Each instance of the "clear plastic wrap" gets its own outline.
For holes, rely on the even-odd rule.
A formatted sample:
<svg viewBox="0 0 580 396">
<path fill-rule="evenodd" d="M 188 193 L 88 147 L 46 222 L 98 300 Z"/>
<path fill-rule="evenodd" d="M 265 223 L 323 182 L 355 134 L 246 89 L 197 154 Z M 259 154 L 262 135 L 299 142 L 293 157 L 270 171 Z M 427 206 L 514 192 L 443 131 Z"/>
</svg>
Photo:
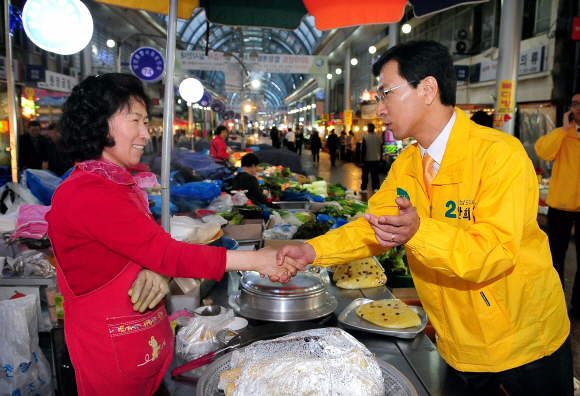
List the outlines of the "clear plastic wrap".
<svg viewBox="0 0 580 396">
<path fill-rule="evenodd" d="M 218 233 L 221 228 L 220 224 L 215 221 L 210 221 L 206 223 L 200 220 L 191 218 L 184 216 L 173 216 L 170 220 L 170 226 L 172 238 L 182 242 L 195 243 L 204 242 L 210 240 Z"/>
<path fill-rule="evenodd" d="M 240 351 L 233 352 L 230 364 L 233 371 L 239 369 L 238 377 L 233 381 L 235 387 L 231 395 L 278 396 L 314 395 L 319 396 L 381 396 L 386 394 L 381 370 L 373 354 L 363 345 L 346 332 L 337 328 L 323 328 L 295 333 L 273 340 L 257 342 Z M 218 386 L 224 390 L 228 384 L 223 379 Z"/>
<path fill-rule="evenodd" d="M 287 240 L 291 239 L 298 230 L 298 226 L 282 225 L 277 225 L 271 229 L 263 231 L 263 235 L 264 239 L 271 240 L 271 239 L 280 240 Z"/>
<path fill-rule="evenodd" d="M 178 355 L 186 361 L 190 361 L 215 350 L 220 346 L 216 337 L 217 332 L 225 327 L 234 320 L 234 313 L 232 309 L 226 309 L 222 307 L 221 314 L 214 316 L 196 316 L 190 320 L 188 324 L 179 331 L 176 338 L 176 351 Z"/>
<path fill-rule="evenodd" d="M 25 250 L 16 257 L 16 261 L 14 265 L 14 268 L 19 275 L 23 277 L 31 277 L 50 278 L 56 276 L 56 271 L 48 259 L 48 256 L 41 252 L 34 250 Z"/>
<path fill-rule="evenodd" d="M 212 210 L 219 213 L 226 212 L 231 212 L 233 204 L 231 195 L 227 194 L 223 194 L 211 202 L 207 208 L 208 210 Z"/>
</svg>

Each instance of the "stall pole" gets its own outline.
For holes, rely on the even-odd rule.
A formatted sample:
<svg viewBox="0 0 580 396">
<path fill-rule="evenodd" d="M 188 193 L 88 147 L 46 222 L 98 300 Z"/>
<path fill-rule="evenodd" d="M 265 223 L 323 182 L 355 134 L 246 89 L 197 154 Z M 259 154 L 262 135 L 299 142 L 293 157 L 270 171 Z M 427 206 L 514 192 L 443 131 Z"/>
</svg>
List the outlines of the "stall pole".
<svg viewBox="0 0 580 396">
<path fill-rule="evenodd" d="M 162 206 L 161 211 L 162 225 L 166 232 L 170 233 L 170 170 L 171 150 L 173 138 L 174 107 L 174 73 L 175 59 L 176 37 L 177 10 L 178 0 L 170 0 L 169 5 L 169 13 L 167 23 L 167 30 L 166 59 L 167 65 L 165 79 L 164 106 L 162 154 L 161 189 Z"/>
<path fill-rule="evenodd" d="M 192 152 L 194 149 L 194 145 L 193 126 L 193 110 L 192 108 L 193 104 L 188 102 L 187 104 L 188 106 L 188 122 L 189 134 L 192 140 Z"/>
<path fill-rule="evenodd" d="M 17 184 L 18 181 L 18 169 L 17 146 L 18 135 L 16 105 L 16 96 L 13 71 L 12 36 L 13 34 L 10 20 L 12 8 L 11 4 L 11 0 L 6 0 L 4 3 L 4 11 L 5 21 L 4 21 L 6 41 L 6 61 L 7 83 L 7 92 L 9 116 L 10 140 L 11 165 L 12 177 L 12 181 Z"/>
<path fill-rule="evenodd" d="M 496 84 L 496 94 L 494 114 L 494 126 L 511 135 L 515 134 L 515 118 L 517 83 L 519 60 L 524 4 L 524 0 L 503 0 L 502 5 L 499 39 L 498 58 L 498 64 Z"/>
<path fill-rule="evenodd" d="M 243 64 L 244 57 L 243 52 L 243 45 L 244 45 L 242 28 L 240 28 L 239 32 L 240 50 L 239 48 L 240 76 L 241 93 L 240 112 L 240 123 L 242 135 L 241 138 L 241 150 L 244 151 L 245 149 L 245 127 L 246 127 L 244 119 L 244 84 L 245 76 Z"/>
</svg>

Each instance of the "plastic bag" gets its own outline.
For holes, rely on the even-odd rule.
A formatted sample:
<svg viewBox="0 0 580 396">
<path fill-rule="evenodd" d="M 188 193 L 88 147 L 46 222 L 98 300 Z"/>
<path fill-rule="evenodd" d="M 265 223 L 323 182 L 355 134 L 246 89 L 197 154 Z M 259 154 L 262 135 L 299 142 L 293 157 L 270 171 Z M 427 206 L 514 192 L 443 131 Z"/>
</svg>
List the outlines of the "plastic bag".
<svg viewBox="0 0 580 396">
<path fill-rule="evenodd" d="M 293 239 L 292 238 L 299 228 L 297 226 L 283 225 L 276 225 L 271 229 L 263 231 L 263 235 L 264 239 L 285 240 Z"/>
<path fill-rule="evenodd" d="M 179 356 L 188 361 L 193 360 L 218 348 L 219 344 L 216 338 L 217 331 L 227 327 L 227 325 L 234 320 L 234 314 L 233 310 L 222 307 L 221 313 L 216 316 L 196 316 L 190 320 L 187 326 L 182 328 L 178 333 L 176 339 L 176 351 Z"/>
<path fill-rule="evenodd" d="M 333 217 L 328 215 L 322 214 L 318 214 L 316 218 L 317 221 L 320 221 L 330 223 L 336 223 L 336 218 Z"/>
<path fill-rule="evenodd" d="M 161 213 L 162 201 L 161 196 L 149 195 L 149 199 L 151 199 L 155 201 L 155 206 L 151 208 L 150 207 L 151 212 L 155 219 L 159 219 L 161 217 Z M 178 207 L 172 203 L 170 201 L 170 214 L 174 214 L 178 212 Z"/>
<path fill-rule="evenodd" d="M 3 369 L 0 379 L 0 396 L 23 395 L 31 394 L 45 396 L 54 395 L 51 370 L 48 362 L 38 345 L 38 331 L 37 302 L 35 294 L 12 300 L 0 301 L 0 365 Z"/>
<path fill-rule="evenodd" d="M 235 193 L 232 199 L 232 202 L 234 206 L 241 206 L 246 204 L 248 200 L 248 199 L 244 192 L 243 192 L 240 191 Z"/>
<path fill-rule="evenodd" d="M 212 210 L 218 213 L 229 212 L 231 212 L 233 204 L 231 195 L 227 194 L 223 194 L 216 199 L 211 202 L 207 208 L 208 210 Z"/>
<path fill-rule="evenodd" d="M 191 218 L 184 216 L 173 216 L 170 220 L 170 229 L 172 238 L 179 241 L 190 243 L 197 243 L 209 241 L 218 233 L 221 228 L 220 224 L 215 221 L 210 221 L 206 223 L 200 220 Z"/>
<path fill-rule="evenodd" d="M 283 200 L 286 201 L 308 201 L 311 195 L 311 193 L 307 191 L 307 192 L 300 193 L 292 191 L 291 191 L 287 189 L 283 191 Z"/>
<path fill-rule="evenodd" d="M 51 204 L 52 195 L 57 187 L 62 183 L 62 179 L 51 172 L 47 170 L 29 169 L 25 170 L 26 185 L 32 193 L 42 204 L 47 206 Z"/>
<path fill-rule="evenodd" d="M 221 226 L 227 225 L 228 224 L 228 220 L 225 220 L 222 216 L 216 215 L 207 215 L 201 218 L 201 220 L 202 222 L 207 223 L 212 222 L 212 221 L 217 223 Z"/>
<path fill-rule="evenodd" d="M 25 250 L 16 256 L 16 263 L 14 264 L 14 268 L 19 275 L 23 277 L 31 277 L 50 278 L 56 276 L 56 272 L 54 268 L 51 264 L 46 254 L 33 250 Z"/>
<path fill-rule="evenodd" d="M 17 213 L 20 206 L 25 205 L 43 205 L 31 192 L 27 187 L 13 182 L 9 182 L 0 189 L 0 198 L 2 202 L 0 202 L 1 211 L 5 214 Z"/>
<path fill-rule="evenodd" d="M 177 206 L 180 212 L 184 213 L 188 212 L 192 212 L 200 208 L 205 208 L 209 203 L 220 195 L 222 183 L 220 180 L 209 182 L 194 182 L 185 184 L 181 186 L 171 187 L 170 194 L 171 202 Z"/>
<path fill-rule="evenodd" d="M 282 219 L 284 222 L 284 224 L 287 224 L 293 226 L 301 226 L 303 223 L 304 222 L 299 219 L 298 219 L 294 213 L 290 213 L 282 217 Z"/>
<path fill-rule="evenodd" d="M 330 230 L 334 230 L 332 229 L 338 228 L 348 223 L 350 221 L 341 218 L 337 218 L 335 223 L 331 226 Z"/>
</svg>

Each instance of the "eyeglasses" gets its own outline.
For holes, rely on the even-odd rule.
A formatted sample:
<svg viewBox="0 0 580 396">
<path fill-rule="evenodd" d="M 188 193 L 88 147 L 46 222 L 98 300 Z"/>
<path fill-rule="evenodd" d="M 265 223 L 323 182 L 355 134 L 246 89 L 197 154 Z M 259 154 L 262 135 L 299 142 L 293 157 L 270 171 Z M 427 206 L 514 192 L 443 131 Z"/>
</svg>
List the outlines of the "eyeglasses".
<svg viewBox="0 0 580 396">
<path fill-rule="evenodd" d="M 387 98 L 387 95 L 392 91 L 398 88 L 402 87 L 406 85 L 415 83 L 420 81 L 422 80 L 412 80 L 414 81 L 409 81 L 403 84 L 394 87 L 387 90 L 377 90 L 377 95 L 375 95 L 375 99 L 377 102 L 381 102 L 385 103 Z"/>
<path fill-rule="evenodd" d="M 573 103 L 569 106 L 572 108 L 578 108 L 580 107 L 580 103 L 576 102 L 571 102 Z"/>
</svg>

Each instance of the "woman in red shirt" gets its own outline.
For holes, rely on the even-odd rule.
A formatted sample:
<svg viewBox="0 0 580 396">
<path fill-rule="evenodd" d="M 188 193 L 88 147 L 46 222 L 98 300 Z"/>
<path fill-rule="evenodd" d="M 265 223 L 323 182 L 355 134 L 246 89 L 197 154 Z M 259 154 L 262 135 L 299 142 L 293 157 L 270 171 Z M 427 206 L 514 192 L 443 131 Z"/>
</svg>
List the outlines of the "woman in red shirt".
<svg viewBox="0 0 580 396">
<path fill-rule="evenodd" d="M 232 150 L 226 145 L 225 140 L 228 135 L 228 130 L 226 126 L 220 124 L 216 129 L 214 138 L 211 143 L 210 148 L 210 153 L 214 159 L 216 163 L 227 163 L 228 159 L 232 152 Z"/>
<path fill-rule="evenodd" d="M 214 279 L 220 280 L 225 271 L 255 270 L 275 281 L 287 282 L 297 271 L 288 264 L 276 265 L 275 249 L 265 249 L 255 252 L 236 252 L 214 247 L 189 244 L 176 241 L 152 220 L 144 187 L 157 185 L 156 176 L 148 172 L 132 175 L 125 168 L 138 164 L 149 136 L 147 125 L 150 101 L 140 80 L 130 75 L 113 73 L 87 78 L 74 88 L 64 105 L 59 127 L 62 134 L 61 148 L 76 164 L 71 176 L 57 188 L 53 197 L 51 210 L 47 215 L 48 231 L 57 263 L 57 281 L 64 298 L 66 341 L 75 370 L 79 395 L 151 395 L 157 389 L 172 359 L 174 339 L 163 304 L 156 304 L 163 296 L 166 287 L 153 298 L 148 297 L 137 313 L 127 293 L 141 269 L 147 268 L 165 276 Z M 147 282 L 140 295 L 150 295 L 151 282 Z"/>
</svg>

